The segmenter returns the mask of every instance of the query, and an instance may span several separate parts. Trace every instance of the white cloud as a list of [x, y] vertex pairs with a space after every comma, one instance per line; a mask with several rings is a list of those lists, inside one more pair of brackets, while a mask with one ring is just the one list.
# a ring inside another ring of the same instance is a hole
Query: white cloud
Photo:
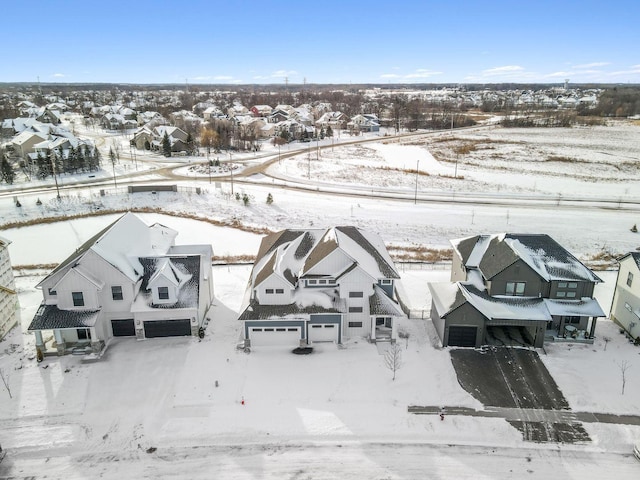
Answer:
[[548, 74], [545, 75], [545, 77], [552, 78], [558, 78], [556, 77], [564, 78], [568, 78], [566, 77], [572, 74], [570, 72], [560, 71], [559, 72], [555, 72]]
[[279, 70], [272, 73], [271, 77], [278, 78], [282, 78], [297, 74], [299, 72], [292, 70], [289, 71], [285, 70]]
[[204, 81], [211, 80], [212, 77], [210, 76], [197, 76], [192, 78], [193, 81]]
[[496, 67], [484, 70], [482, 73], [485, 76], [494, 76], [511, 75], [516, 73], [520, 73], [524, 71], [523, 67], [516, 65], [510, 65], [506, 66]]
[[52, 76], [56, 78], [61, 78], [66, 77], [66, 75], [61, 73], [54, 73]]
[[386, 79], [400, 78], [401, 76], [397, 74], [393, 74], [394, 73], [390, 74], [384, 74], [380, 75], [380, 78], [388, 78]]
[[416, 72], [407, 75], [406, 74], [404, 78], [410, 79], [421, 78], [428, 78], [435, 75], [439, 75], [443, 73], [443, 72], [429, 70], [427, 69], [417, 69]]
[[573, 68], [580, 69], [590, 69], [598, 67], [607, 66], [611, 64], [608, 62], [593, 62], [591, 63], [590, 63], [578, 65], [573, 66]]

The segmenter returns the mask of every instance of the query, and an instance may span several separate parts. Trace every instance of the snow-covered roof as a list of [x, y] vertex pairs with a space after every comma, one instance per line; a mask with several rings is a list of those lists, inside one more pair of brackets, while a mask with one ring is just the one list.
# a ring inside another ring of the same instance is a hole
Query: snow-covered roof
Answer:
[[545, 281], [579, 280], [598, 283], [602, 280], [565, 249], [549, 236], [545, 234], [497, 234], [493, 235], [480, 235], [451, 241], [452, 245], [458, 253], [467, 269], [479, 269], [485, 279], [489, 280], [519, 259], [523, 261]]
[[490, 320], [515, 320], [538, 321], [551, 321], [553, 316], [583, 316], [602, 317], [606, 316], [597, 301], [591, 298], [585, 298], [570, 300], [508, 296], [489, 296], [487, 292], [469, 283], [458, 282], [454, 283], [433, 283], [429, 286], [436, 311], [441, 318], [445, 316], [463, 304], [468, 303], [478, 310], [483, 316]]
[[55, 305], [49, 305], [42, 303], [28, 328], [29, 331], [58, 329], [91, 327], [94, 326], [100, 314], [99, 310], [84, 311], [74, 310], [61, 310]]

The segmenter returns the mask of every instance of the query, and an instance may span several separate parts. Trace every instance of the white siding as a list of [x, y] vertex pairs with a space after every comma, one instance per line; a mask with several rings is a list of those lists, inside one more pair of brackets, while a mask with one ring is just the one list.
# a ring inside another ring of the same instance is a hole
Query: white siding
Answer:
[[[374, 289], [373, 285], [374, 279], [366, 273], [361, 268], [357, 267], [339, 279], [340, 289], [340, 297], [345, 300], [347, 307], [347, 311], [344, 315], [343, 328], [343, 334], [345, 338], [350, 338], [360, 336], [370, 336], [371, 332], [371, 325], [369, 307], [369, 298], [373, 293]], [[349, 327], [349, 322], [362, 322], [362, 327]], [[350, 292], [362, 292], [362, 297], [350, 297]], [[349, 309], [353, 307], [361, 308], [363, 312], [350, 312]]]
[[[272, 274], [257, 287], [257, 298], [259, 303], [270, 305], [286, 305], [292, 303], [292, 285], [277, 274]], [[275, 292], [282, 289], [282, 293], [277, 293]], [[267, 293], [267, 291], [273, 291], [273, 293]]]
[[[69, 310], [95, 310], [100, 307], [97, 288], [94, 284], [81, 275], [71, 269], [58, 284], [56, 287], [58, 300], [57, 304], [60, 309]], [[84, 306], [74, 306], [72, 292], [82, 292], [84, 302]]]

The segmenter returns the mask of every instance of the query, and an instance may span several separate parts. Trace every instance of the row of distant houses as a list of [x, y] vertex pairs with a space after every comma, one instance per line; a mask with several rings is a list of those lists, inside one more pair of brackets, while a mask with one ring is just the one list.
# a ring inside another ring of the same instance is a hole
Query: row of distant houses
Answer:
[[41, 121], [34, 117], [27, 118], [20, 117], [2, 121], [2, 136], [10, 139], [4, 144], [11, 157], [25, 161], [34, 160], [40, 155], [44, 158], [49, 153], [56, 151], [66, 159], [72, 149], [81, 149], [87, 152], [94, 152], [94, 144], [90, 140], [78, 138], [70, 131], [56, 124]]
[[[151, 338], [156, 337], [203, 335], [208, 323], [215, 322], [211, 245], [174, 245], [178, 232], [160, 224], [148, 226], [133, 214], [127, 213], [86, 242], [38, 284], [44, 298], [28, 329], [34, 333], [39, 354], [90, 353], [99, 356], [115, 337]], [[243, 348], [281, 347], [292, 348], [323, 342], [341, 344], [360, 337], [372, 342], [393, 342], [398, 336], [399, 320], [406, 317], [399, 286], [399, 274], [379, 235], [348, 225], [320, 229], [285, 230], [264, 236], [258, 251], [238, 317]], [[547, 234], [505, 234], [497, 235], [478, 235], [453, 241], [454, 253], [450, 282], [429, 284], [432, 302], [430, 319], [442, 346], [471, 347], [500, 344], [539, 347], [550, 341], [594, 342], [597, 320], [606, 316], [592, 293], [601, 279]], [[635, 252], [622, 257], [611, 316], [632, 338], [640, 337], [640, 255]], [[6, 252], [7, 241], [1, 240], [0, 245], [0, 305], [5, 319], [16, 313], [15, 289]], [[15, 322], [15, 318], [0, 325], [5, 330]]]

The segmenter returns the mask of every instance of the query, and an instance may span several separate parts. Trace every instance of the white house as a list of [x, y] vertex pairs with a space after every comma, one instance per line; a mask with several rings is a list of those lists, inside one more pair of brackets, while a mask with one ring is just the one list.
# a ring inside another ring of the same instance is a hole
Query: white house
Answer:
[[639, 342], [640, 336], [640, 252], [631, 252], [619, 259], [619, 270], [610, 314], [610, 318], [624, 329], [628, 334]]
[[12, 242], [0, 236], [0, 339], [2, 339], [9, 330], [18, 322], [19, 316], [19, 306], [15, 286], [12, 267], [8, 250], [8, 246]]
[[355, 337], [363, 337], [373, 341], [388, 341], [396, 338], [397, 331], [396, 320], [404, 315], [394, 297], [395, 291], [394, 284], [399, 276], [379, 235], [349, 226], [324, 229], [300, 230], [285, 230], [266, 236], [262, 242], [249, 281], [239, 320], [243, 322], [243, 333], [246, 346], [286, 346], [293, 347], [321, 342], [334, 342], [338, 344]]
[[205, 326], [213, 298], [213, 284], [211, 266], [212, 250], [210, 245], [174, 245], [176, 231], [159, 224], [148, 226], [132, 213], [127, 213], [86, 242], [37, 285], [43, 291], [43, 300], [28, 329], [36, 334], [36, 347], [43, 353], [63, 354], [71, 352], [101, 352], [113, 337], [129, 336], [141, 339], [153, 337], [198, 335]]

